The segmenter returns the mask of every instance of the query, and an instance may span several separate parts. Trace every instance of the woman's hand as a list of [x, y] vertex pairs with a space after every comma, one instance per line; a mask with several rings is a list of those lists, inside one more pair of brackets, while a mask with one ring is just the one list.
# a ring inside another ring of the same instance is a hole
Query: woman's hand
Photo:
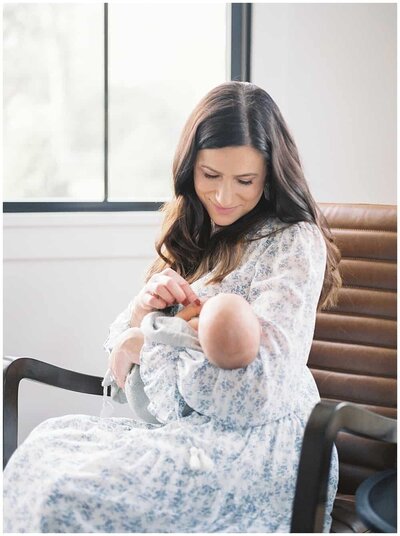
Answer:
[[173, 304], [180, 303], [186, 306], [191, 303], [196, 303], [200, 304], [200, 300], [191, 288], [188, 282], [174, 270], [169, 267], [158, 273], [153, 275], [135, 298], [131, 321], [131, 326], [139, 326], [144, 316], [150, 312], [159, 309], [163, 309]]
[[120, 388], [124, 389], [126, 378], [134, 364], [140, 364], [140, 353], [144, 340], [143, 334], [139, 328], [131, 328], [122, 333], [113, 349], [109, 358], [109, 367], [116, 382]]

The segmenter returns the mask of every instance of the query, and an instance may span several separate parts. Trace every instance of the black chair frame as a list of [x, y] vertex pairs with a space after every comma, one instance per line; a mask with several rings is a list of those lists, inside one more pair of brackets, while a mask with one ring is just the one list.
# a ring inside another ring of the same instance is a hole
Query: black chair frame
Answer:
[[[337, 433], [342, 430], [362, 436], [393, 443], [397, 442], [397, 421], [371, 412], [347, 402], [334, 403], [322, 402], [315, 406], [307, 424], [303, 440], [292, 512], [291, 533], [317, 533], [322, 532], [332, 449]], [[5, 357], [3, 363], [3, 469], [17, 447], [18, 435], [18, 396], [19, 384], [22, 379], [27, 379], [76, 392], [99, 395], [103, 395], [102, 378], [79, 373], [65, 369], [29, 357]]]

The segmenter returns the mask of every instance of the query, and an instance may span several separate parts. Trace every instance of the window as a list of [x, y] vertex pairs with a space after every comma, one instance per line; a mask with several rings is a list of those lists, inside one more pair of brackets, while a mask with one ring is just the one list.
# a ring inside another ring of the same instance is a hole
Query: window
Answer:
[[226, 5], [221, 3], [211, 4], [142, 4], [110, 4], [108, 18], [109, 46], [109, 200], [139, 200], [150, 201], [165, 200], [171, 197], [172, 173], [172, 160], [182, 127], [192, 109], [208, 90], [227, 79], [226, 70]]
[[[249, 46], [244, 52], [240, 32], [243, 24], [249, 24], [242, 15], [249, 12], [250, 4], [72, 4], [5, 4], [3, 17], [4, 47], [4, 212], [25, 211], [87, 210], [154, 210], [172, 194], [172, 160], [182, 127], [193, 107], [209, 89], [229, 78], [244, 79], [242, 69], [247, 67]], [[232, 50], [226, 47], [231, 32]], [[237, 69], [239, 55], [242, 59]]]
[[31, 4], [17, 3], [5, 5], [3, 15], [4, 45], [4, 199], [8, 201], [23, 200], [103, 200], [103, 70], [102, 65], [103, 33], [102, 29], [103, 5], [93, 4]]

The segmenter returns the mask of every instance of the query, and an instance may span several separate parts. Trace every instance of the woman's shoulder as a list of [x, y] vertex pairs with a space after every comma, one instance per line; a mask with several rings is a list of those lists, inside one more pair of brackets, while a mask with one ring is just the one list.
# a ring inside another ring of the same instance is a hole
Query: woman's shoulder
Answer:
[[255, 255], [258, 257], [268, 252], [270, 256], [285, 254], [295, 250], [299, 253], [308, 250], [311, 256], [319, 256], [324, 257], [326, 248], [325, 241], [319, 228], [316, 223], [303, 221], [297, 222], [285, 222], [276, 217], [271, 217], [257, 229], [253, 231], [249, 237], [249, 245], [247, 252], [251, 256]]
[[250, 230], [248, 234], [248, 238], [252, 241], [254, 241], [262, 239], [273, 235], [271, 234], [279, 232], [292, 225], [283, 221], [277, 217], [273, 216], [268, 216], [264, 221], [260, 223], [254, 228]]
[[268, 219], [255, 229], [249, 233], [248, 237], [252, 242], [256, 241], [261, 243], [265, 240], [273, 238], [278, 241], [283, 237], [310, 236], [312, 235], [322, 239], [322, 234], [316, 223], [304, 221], [294, 222], [286, 222], [275, 216], [270, 216]]

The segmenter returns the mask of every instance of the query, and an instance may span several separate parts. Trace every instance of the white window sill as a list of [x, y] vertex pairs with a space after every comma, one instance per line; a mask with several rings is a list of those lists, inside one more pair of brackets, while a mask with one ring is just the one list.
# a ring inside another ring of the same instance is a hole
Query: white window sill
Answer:
[[3, 228], [38, 227], [65, 227], [132, 226], [159, 226], [162, 221], [162, 213], [155, 211], [137, 211], [133, 212], [68, 212], [46, 213], [9, 213], [3, 214]]

